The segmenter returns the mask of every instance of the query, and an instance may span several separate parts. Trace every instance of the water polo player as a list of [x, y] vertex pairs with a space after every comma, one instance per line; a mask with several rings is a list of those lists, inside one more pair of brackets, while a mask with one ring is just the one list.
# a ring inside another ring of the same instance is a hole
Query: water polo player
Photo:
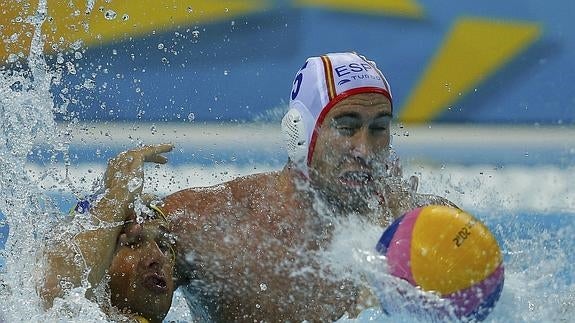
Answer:
[[[88, 287], [86, 295], [89, 299], [95, 300], [111, 320], [121, 320], [123, 315], [141, 322], [161, 322], [170, 308], [175, 287], [173, 272], [175, 261], [174, 241], [169, 232], [169, 223], [159, 209], [154, 211], [141, 204], [139, 209], [137, 199], [141, 193], [143, 181], [142, 164], [147, 161], [163, 163], [167, 160], [159, 154], [173, 149], [170, 144], [144, 147], [123, 153], [109, 162], [105, 177], [105, 189], [101, 195], [79, 203], [75, 220], [70, 223], [62, 223], [47, 240], [44, 274], [40, 282], [40, 293], [47, 308], [52, 307], [56, 297], [62, 297], [73, 288], [81, 286]], [[85, 226], [78, 232], [74, 232], [72, 223]], [[81, 282], [87, 278], [89, 286]], [[134, 188], [134, 178], [139, 182]]]
[[356, 313], [367, 305], [360, 293], [365, 286], [333, 274], [313, 256], [330, 244], [333, 228], [330, 219], [353, 214], [384, 228], [391, 220], [416, 207], [429, 204], [451, 204], [443, 198], [415, 193], [417, 181], [411, 181], [411, 187], [402, 181], [397, 161], [390, 154], [390, 125], [392, 117], [392, 94], [388, 82], [374, 63], [355, 53], [334, 53], [308, 59], [296, 75], [291, 94], [289, 110], [282, 122], [290, 159], [282, 170], [241, 177], [214, 187], [185, 189], [167, 196], [161, 207], [169, 217], [178, 240], [178, 271], [187, 277], [189, 295], [196, 295], [212, 313], [214, 319], [224, 321], [301, 321], [336, 320], [346, 313]]

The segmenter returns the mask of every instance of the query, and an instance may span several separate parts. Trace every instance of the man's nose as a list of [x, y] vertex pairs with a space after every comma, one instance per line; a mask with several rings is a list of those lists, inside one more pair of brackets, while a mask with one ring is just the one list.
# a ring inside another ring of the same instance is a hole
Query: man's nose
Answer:
[[351, 155], [355, 158], [360, 158], [364, 160], [367, 160], [371, 154], [371, 148], [368, 141], [368, 135], [367, 130], [363, 127], [351, 137]]
[[151, 243], [151, 246], [149, 252], [146, 257], [144, 261], [144, 266], [147, 268], [158, 269], [163, 265], [165, 261], [165, 257], [158, 245], [155, 243]]

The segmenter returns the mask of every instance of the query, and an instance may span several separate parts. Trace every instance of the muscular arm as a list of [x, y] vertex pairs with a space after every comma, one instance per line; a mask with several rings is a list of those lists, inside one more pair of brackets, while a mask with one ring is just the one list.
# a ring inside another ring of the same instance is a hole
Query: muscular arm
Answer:
[[351, 298], [342, 296], [354, 293], [349, 288], [340, 292], [341, 283], [322, 279], [324, 273], [313, 259], [305, 256], [309, 244], [313, 244], [314, 234], [306, 223], [307, 209], [301, 212], [294, 201], [285, 203], [293, 193], [284, 190], [278, 191], [277, 175], [271, 174], [239, 179], [219, 186], [202, 189], [189, 189], [172, 194], [164, 199], [164, 209], [170, 218], [173, 233], [177, 236], [178, 276], [186, 275], [197, 294], [211, 310], [210, 314], [218, 321], [300, 321], [307, 319], [312, 321], [329, 318], [336, 319], [344, 313], [338, 314], [342, 307], [349, 306]]
[[55, 241], [50, 241], [44, 256], [46, 268], [39, 292], [47, 308], [52, 306], [54, 298], [62, 295], [65, 291], [62, 286], [64, 282], [75, 287], [89, 283], [88, 297], [92, 295], [93, 290], [101, 281], [111, 263], [114, 253], [118, 236], [122, 229], [124, 220], [134, 213], [132, 209], [135, 198], [141, 194], [143, 183], [143, 162], [166, 163], [166, 158], [158, 154], [170, 151], [173, 145], [165, 144], [163, 145], [147, 146], [122, 153], [110, 161], [105, 176], [105, 192], [96, 204], [91, 207], [89, 215], [94, 227], [88, 228], [84, 227], [75, 237], [69, 228], [61, 228]]

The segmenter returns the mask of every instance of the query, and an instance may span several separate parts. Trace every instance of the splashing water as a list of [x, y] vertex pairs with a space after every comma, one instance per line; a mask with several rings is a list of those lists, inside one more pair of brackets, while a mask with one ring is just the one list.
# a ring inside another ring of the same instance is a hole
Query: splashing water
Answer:
[[[496, 213], [483, 218], [500, 241], [506, 269], [504, 289], [498, 302], [484, 322], [570, 322], [575, 312], [575, 286], [573, 276], [575, 269], [572, 250], [575, 244], [572, 238], [575, 228], [572, 220], [563, 221], [561, 229], [555, 229], [553, 225], [540, 223], [541, 216], [535, 220], [522, 216], [507, 215], [505, 219]], [[407, 308], [408, 304], [416, 304], [417, 309], [424, 304], [440, 304], [441, 300], [434, 298], [434, 294], [424, 293], [397, 279], [386, 273], [387, 264], [384, 257], [379, 255], [374, 251], [372, 242], [377, 240], [381, 234], [381, 229], [358, 218], [351, 217], [334, 222], [335, 230], [333, 242], [321, 256], [324, 263], [338, 275], [355, 279], [368, 278], [373, 290], [399, 296], [396, 290], [404, 290], [404, 297], [420, 300], [416, 303], [400, 299], [395, 306], [406, 307], [404, 311], [388, 316], [376, 307], [365, 310], [356, 318], [343, 317], [337, 321], [341, 323], [360, 322], [430, 322], [430, 318], [423, 313], [416, 314], [415, 308]]]
[[0, 312], [0, 320], [4, 319], [10, 322], [37, 321], [42, 313], [41, 304], [36, 292], [35, 277], [37, 275], [36, 250], [44, 235], [47, 225], [54, 215], [47, 206], [52, 204], [50, 200], [37, 186], [26, 167], [28, 157], [39, 143], [51, 147], [53, 152], [64, 150], [54, 118], [54, 106], [50, 90], [53, 79], [57, 78], [57, 74], [49, 71], [43, 55], [44, 44], [41, 33], [41, 28], [47, 16], [47, 0], [41, 0], [33, 16], [27, 18], [24, 22], [35, 26], [27, 64], [19, 71], [3, 71], [0, 77], [0, 122], [0, 187], [3, 195], [0, 201], [0, 210], [6, 217], [10, 230], [6, 246], [2, 253], [6, 260], [7, 270], [0, 278], [5, 286], [0, 292], [2, 296]]

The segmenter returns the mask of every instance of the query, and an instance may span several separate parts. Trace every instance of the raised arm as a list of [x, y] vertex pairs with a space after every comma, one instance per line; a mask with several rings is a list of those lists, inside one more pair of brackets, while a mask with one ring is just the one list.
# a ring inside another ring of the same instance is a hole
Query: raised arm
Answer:
[[88, 296], [91, 297], [92, 291], [101, 281], [110, 265], [115, 249], [117, 240], [123, 226], [124, 221], [134, 214], [133, 207], [137, 197], [141, 194], [144, 180], [143, 163], [148, 162], [163, 164], [168, 160], [160, 154], [172, 151], [172, 144], [159, 144], [139, 148], [121, 153], [116, 157], [110, 160], [104, 176], [105, 192], [91, 205], [83, 205], [88, 207], [87, 219], [83, 219], [82, 228], [80, 232], [74, 235], [69, 228], [62, 228], [61, 232], [57, 232], [57, 239], [50, 241], [44, 256], [46, 268], [44, 274], [44, 280], [40, 285], [40, 294], [47, 308], [52, 306], [54, 298], [62, 295], [65, 291], [61, 286], [70, 285], [77, 287], [89, 283]]

